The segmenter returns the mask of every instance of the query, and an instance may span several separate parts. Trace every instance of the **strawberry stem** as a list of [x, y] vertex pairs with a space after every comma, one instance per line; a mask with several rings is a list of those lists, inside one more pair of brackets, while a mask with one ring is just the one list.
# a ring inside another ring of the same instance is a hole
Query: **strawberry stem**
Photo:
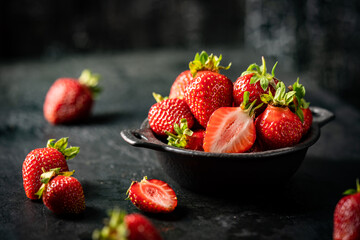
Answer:
[[153, 96], [156, 101], [156, 102], [160, 102], [164, 100], [168, 99], [168, 97], [164, 97], [161, 95], [154, 92], [152, 94]]
[[191, 131], [188, 127], [187, 120], [184, 118], [180, 120], [180, 125], [176, 123], [174, 123], [174, 130], [176, 133], [176, 134], [166, 131], [165, 132], [168, 136], [167, 141], [168, 139], [168, 145], [177, 147], [181, 148], [185, 148], [187, 146], [189, 137], [190, 137], [193, 135], [193, 131]]
[[231, 64], [230, 62], [228, 66], [220, 66], [220, 62], [222, 59], [222, 54], [218, 57], [214, 55], [213, 54], [209, 55], [204, 51], [203, 50], [200, 54], [196, 53], [194, 60], [189, 63], [189, 68], [192, 75], [194, 78], [198, 71], [207, 70], [207, 71], [218, 72], [222, 69], [226, 70], [230, 68]]
[[72, 159], [73, 158], [79, 153], [80, 149], [79, 147], [71, 147], [67, 148], [68, 142], [68, 137], [67, 137], [59, 139], [56, 143], [55, 141], [54, 143], [55, 139], [49, 139], [47, 143], [47, 147], [56, 149], [64, 155], [66, 160]]
[[343, 192], [343, 195], [352, 195], [358, 193], [360, 193], [360, 188], [359, 179], [356, 179], [356, 189], [349, 189]]

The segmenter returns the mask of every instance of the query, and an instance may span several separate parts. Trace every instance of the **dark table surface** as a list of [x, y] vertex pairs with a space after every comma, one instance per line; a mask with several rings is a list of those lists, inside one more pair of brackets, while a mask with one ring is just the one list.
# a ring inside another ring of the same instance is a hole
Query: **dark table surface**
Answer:
[[[297, 75], [307, 88], [307, 98], [313, 105], [325, 108], [335, 113], [336, 119], [321, 128], [321, 138], [310, 148], [302, 165], [293, 178], [284, 186], [272, 189], [259, 188], [253, 191], [235, 188], [233, 192], [225, 192], [219, 189], [210, 195], [193, 192], [181, 187], [163, 172], [152, 150], [132, 147], [118, 135], [122, 129], [138, 128], [147, 115], [148, 110], [154, 102], [151, 95], [153, 91], [166, 95], [177, 74], [186, 69], [188, 61], [193, 58], [194, 51], [168, 50], [141, 51], [69, 56], [58, 59], [37, 59], [16, 61], [0, 64], [0, 239], [91, 239], [91, 234], [94, 229], [102, 227], [107, 210], [117, 206], [130, 213], [139, 212], [126, 197], [126, 192], [132, 180], [140, 180], [144, 176], [168, 181], [178, 195], [178, 207], [173, 213], [166, 215], [156, 215], [146, 214], [161, 232], [165, 239], [331, 239], [333, 210], [343, 191], [355, 185], [355, 179], [360, 176], [360, 112], [319, 87], [308, 74], [291, 71], [286, 63], [279, 62], [276, 76], [288, 84], [295, 82]], [[84, 214], [76, 218], [65, 218], [54, 215], [39, 201], [32, 201], [26, 198], [22, 184], [22, 164], [26, 156], [32, 149], [45, 146], [48, 139], [68, 137], [71, 145], [80, 147], [80, 152], [76, 158], [69, 161], [69, 168], [76, 170], [75, 175], [83, 185], [87, 208]], [[52, 126], [45, 121], [42, 114], [42, 106], [46, 92], [54, 81], [61, 76], [77, 77], [84, 68], [88, 68], [102, 75], [103, 92], [97, 101], [91, 119], [83, 124]], [[250, 50], [236, 49], [214, 49], [215, 54], [223, 53], [224, 65], [230, 61], [234, 64], [227, 74], [233, 81], [252, 62], [260, 63], [260, 55]], [[269, 59], [269, 67], [275, 62]]]

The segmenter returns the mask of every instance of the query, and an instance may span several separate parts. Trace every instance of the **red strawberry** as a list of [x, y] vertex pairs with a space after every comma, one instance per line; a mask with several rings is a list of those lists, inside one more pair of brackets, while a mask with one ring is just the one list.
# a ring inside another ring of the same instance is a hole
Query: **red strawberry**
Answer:
[[175, 123], [174, 125], [174, 129], [176, 133], [177, 134], [173, 134], [169, 132], [165, 132], [168, 136], [167, 141], [168, 139], [168, 145], [187, 149], [203, 151], [203, 149], [204, 129], [199, 129], [195, 131], [190, 130], [187, 123], [186, 119], [181, 119], [180, 124], [181, 125]]
[[295, 91], [296, 93], [294, 97], [294, 100], [289, 106], [292, 111], [298, 115], [303, 124], [303, 135], [305, 135], [311, 127], [313, 118], [311, 110], [309, 108], [310, 103], [305, 101], [304, 97], [306, 92], [305, 87], [301, 84], [299, 82], [299, 77], [296, 82], [292, 85], [288, 87], [290, 91], [291, 90]]
[[110, 212], [110, 218], [107, 222], [109, 223], [100, 230], [95, 230], [93, 233], [93, 240], [113, 240], [117, 239], [138, 240], [161, 240], [162, 238], [158, 231], [151, 222], [147, 218], [142, 215], [137, 213], [131, 214], [126, 214], [125, 212], [118, 209], [115, 209]]
[[244, 92], [244, 101], [241, 105], [241, 107], [223, 107], [216, 110], [211, 116], [207, 125], [204, 141], [204, 152], [229, 153], [240, 153], [248, 151], [253, 145], [256, 139], [256, 131], [254, 121], [254, 109], [253, 107], [256, 101], [248, 105], [249, 97], [249, 92]]
[[193, 78], [191, 73], [190, 70], [186, 70], [179, 74], [172, 85], [170, 91], [169, 98], [178, 98], [183, 99], [185, 91], [191, 80]]
[[311, 108], [304, 108], [306, 109], [302, 109], [303, 114], [304, 118], [303, 125], [303, 135], [307, 133], [310, 128], [312, 124], [313, 118], [312, 113], [310, 109]]
[[161, 136], [166, 136], [165, 130], [171, 133], [175, 133], [174, 128], [174, 123], [178, 123], [181, 119], [185, 118], [187, 121], [190, 129], [193, 125], [195, 120], [191, 112], [189, 107], [186, 102], [182, 99], [174, 98], [169, 99], [167, 98], [163, 98], [158, 94], [153, 93], [154, 97], [158, 102], [151, 107], [148, 114], [148, 118], [150, 127], [155, 133]]
[[351, 189], [344, 192], [346, 196], [340, 199], [335, 208], [334, 215], [334, 219], [333, 240], [360, 240], [360, 186], [358, 178], [356, 184], [358, 189]]
[[[249, 101], [252, 102], [257, 100], [257, 104], [261, 104], [260, 96], [271, 91], [274, 95], [276, 85], [278, 82], [274, 75], [275, 68], [277, 64], [273, 65], [272, 74], [267, 73], [267, 71], [264, 57], [262, 57], [262, 66], [259, 67], [257, 64], [251, 64], [246, 71], [242, 73], [240, 77], [235, 81], [233, 90], [234, 106], [239, 106], [243, 101], [243, 95], [245, 91], [249, 91]], [[267, 106], [265, 105], [256, 112], [261, 113]]]
[[95, 94], [99, 93], [100, 89], [97, 85], [98, 83], [99, 76], [95, 74], [91, 74], [90, 70], [84, 70], [79, 79], [67, 78], [61, 78], [55, 81], [47, 93], [44, 104], [43, 109], [45, 119], [52, 124], [60, 124], [69, 123], [85, 119], [90, 115], [93, 104], [93, 101]]
[[160, 180], [152, 179], [148, 180], [146, 176], [139, 182], [133, 181], [127, 192], [128, 197], [135, 206], [141, 210], [146, 212], [157, 213], [167, 213], [172, 212], [176, 208], [177, 204], [177, 198], [175, 193], [171, 187], [166, 183]]
[[68, 166], [66, 160], [70, 159], [76, 156], [79, 151], [79, 147], [74, 147], [66, 148], [68, 143], [68, 138], [60, 138], [55, 144], [53, 139], [49, 140], [46, 148], [41, 148], [33, 150], [27, 155], [23, 163], [22, 169], [23, 183], [25, 191], [27, 197], [31, 199], [39, 199], [35, 194], [39, 189], [41, 185], [40, 178], [41, 174], [43, 173], [42, 168], [48, 171], [53, 168], [57, 168], [59, 167], [61, 171], [69, 171]]
[[225, 76], [218, 73], [220, 69], [228, 69], [231, 65], [230, 63], [227, 67], [219, 66], [222, 56], [218, 57], [211, 54], [209, 57], [204, 50], [200, 55], [198, 53], [195, 57], [195, 60], [189, 63], [190, 70], [193, 75], [193, 78], [190, 82], [185, 93], [184, 98], [189, 106], [194, 116], [201, 126], [205, 128], [212, 113], [217, 109], [221, 107], [232, 106], [232, 91], [233, 85], [230, 79]]
[[294, 90], [286, 93], [285, 85], [280, 81], [277, 86], [275, 97], [272, 96], [271, 91], [269, 95], [265, 94], [261, 95], [263, 102], [268, 103], [268, 105], [264, 112], [257, 117], [255, 122], [257, 137], [263, 146], [268, 149], [274, 149], [292, 146], [299, 142], [301, 139], [303, 130], [302, 123], [297, 115], [296, 115], [287, 107], [293, 100], [295, 94]]
[[44, 172], [41, 176], [41, 181], [43, 184], [39, 190], [36, 194], [41, 198], [42, 197], [43, 202], [47, 208], [57, 214], [79, 214], [85, 210], [85, 199], [82, 186], [76, 178], [70, 177], [74, 172], [60, 172], [60, 168], [56, 168], [51, 170], [48, 172]]

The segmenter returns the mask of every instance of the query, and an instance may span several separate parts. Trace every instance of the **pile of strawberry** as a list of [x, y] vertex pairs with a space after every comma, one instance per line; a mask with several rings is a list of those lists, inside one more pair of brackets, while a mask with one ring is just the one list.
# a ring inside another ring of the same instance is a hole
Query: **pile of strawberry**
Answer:
[[167, 138], [168, 144], [177, 147], [208, 152], [221, 153], [237, 153], [263, 151], [293, 146], [299, 142], [308, 131], [312, 123], [312, 114], [309, 108], [309, 103], [305, 101], [305, 87], [299, 83], [299, 79], [291, 86], [286, 87], [284, 83], [275, 77], [274, 71], [277, 63], [273, 67], [271, 73], [268, 74], [264, 58], [262, 58], [262, 65], [252, 64], [242, 73], [234, 83], [228, 77], [219, 73], [221, 69], [229, 69], [231, 64], [225, 67], [220, 65], [222, 56], [209, 55], [204, 51], [196, 54], [194, 60], [189, 63], [189, 69], [181, 73], [175, 80], [171, 87], [169, 97], [164, 98], [157, 94], [153, 94], [157, 102], [149, 109], [148, 118], [150, 127], [160, 139]]

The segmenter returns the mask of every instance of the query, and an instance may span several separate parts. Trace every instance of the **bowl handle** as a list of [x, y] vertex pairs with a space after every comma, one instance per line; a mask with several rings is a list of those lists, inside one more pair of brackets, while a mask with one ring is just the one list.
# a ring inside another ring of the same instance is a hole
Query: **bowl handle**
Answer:
[[125, 130], [122, 130], [120, 134], [123, 139], [128, 143], [136, 147], [143, 147], [156, 150], [163, 151], [164, 151], [164, 143], [161, 142], [148, 133], [149, 129], [129, 129]]
[[311, 106], [310, 109], [312, 111], [313, 117], [313, 123], [315, 123], [319, 125], [320, 128], [335, 118], [335, 114], [330, 111], [326, 109], [319, 107], [315, 106]]

